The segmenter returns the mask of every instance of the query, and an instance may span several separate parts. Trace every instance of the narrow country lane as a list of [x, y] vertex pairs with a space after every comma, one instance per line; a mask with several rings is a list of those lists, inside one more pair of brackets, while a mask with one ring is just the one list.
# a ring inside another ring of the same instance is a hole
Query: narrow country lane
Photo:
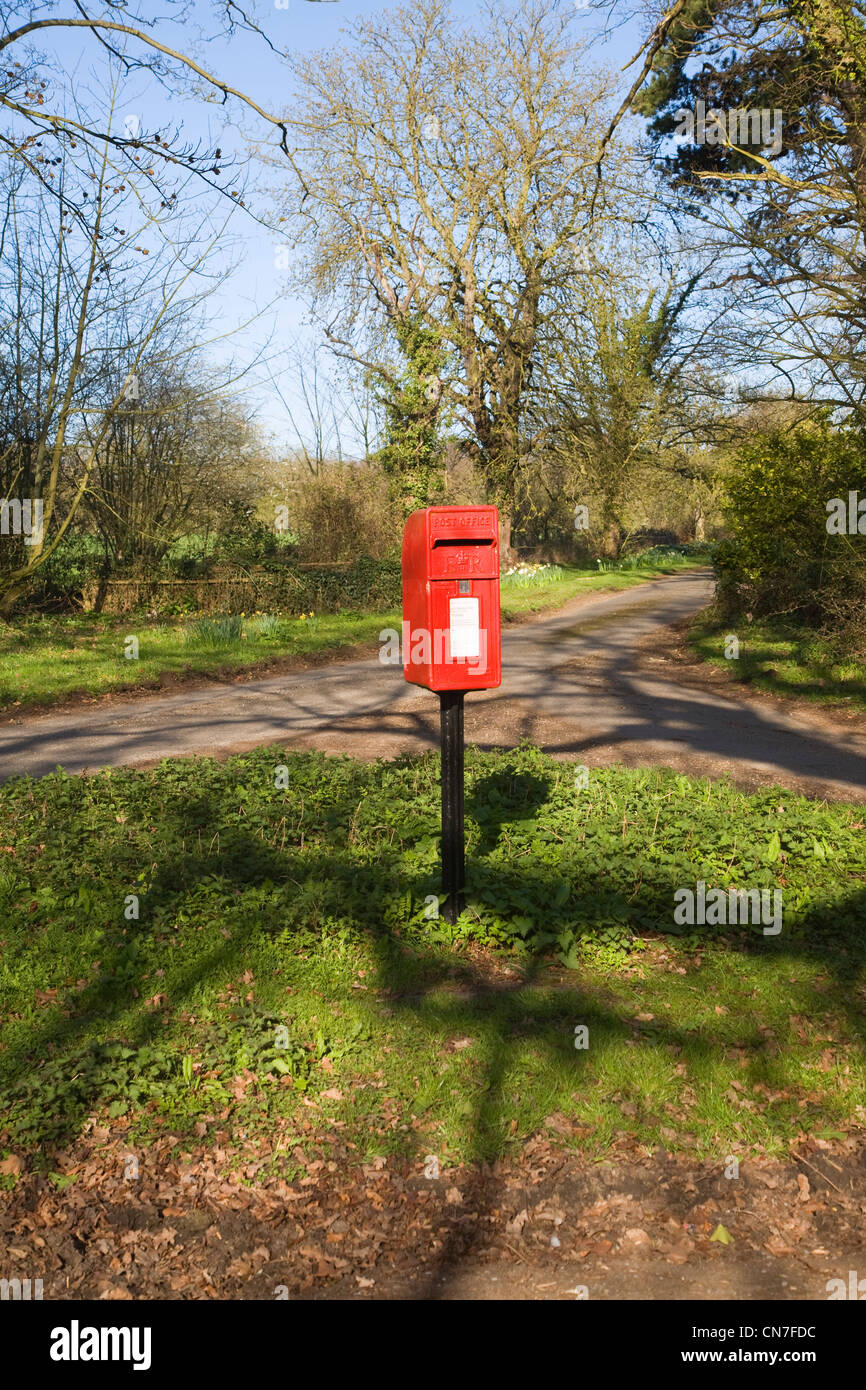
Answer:
[[[806, 785], [821, 794], [861, 799], [866, 793], [866, 735], [836, 725], [821, 712], [784, 711], [778, 704], [683, 685], [675, 666], [652, 661], [653, 637], [706, 605], [713, 589], [706, 571], [696, 570], [622, 591], [576, 599], [552, 615], [504, 629], [502, 688], [469, 696], [466, 709], [466, 740], [485, 746], [514, 744], [527, 737], [553, 753], [592, 763], [620, 760], [630, 764], [665, 765], [702, 775], [729, 774], [740, 782]], [[436, 745], [438, 705], [433, 694], [405, 684], [400, 668], [371, 659], [347, 661], [264, 679], [213, 684], [170, 695], [119, 699], [92, 707], [27, 718], [0, 726], [0, 778], [43, 775], [60, 765], [71, 773], [108, 766], [149, 764], [168, 756], [229, 753], [268, 743], [386, 756]]]

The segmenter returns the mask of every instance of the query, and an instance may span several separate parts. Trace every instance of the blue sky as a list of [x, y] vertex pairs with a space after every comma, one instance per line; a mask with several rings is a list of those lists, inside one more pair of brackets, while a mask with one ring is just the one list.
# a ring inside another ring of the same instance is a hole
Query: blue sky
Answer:
[[[306, 326], [304, 304], [283, 291], [288, 274], [275, 266], [275, 237], [240, 212], [233, 220], [230, 240], [216, 262], [224, 276], [208, 307], [208, 315], [223, 330], [261, 316], [234, 337], [231, 350], [237, 359], [254, 354], [257, 346], [269, 341], [269, 370], [277, 375], [282, 393], [293, 408], [300, 432], [305, 435], [304, 411], [284, 347], [317, 339]], [[259, 105], [275, 114], [291, 107], [291, 73], [260, 37], [245, 33], [205, 41], [204, 37], [213, 22], [207, 0], [194, 0], [188, 26], [166, 25], [155, 31], [162, 41], [191, 54], [202, 66], [252, 97]], [[391, 6], [369, 0], [339, 0], [335, 3], [308, 3], [304, 0], [261, 0], [252, 12], [276, 45], [305, 53], [343, 42], [340, 29], [358, 15], [386, 10]], [[138, 116], [146, 130], [181, 125], [184, 138], [210, 140], [221, 147], [224, 155], [245, 149], [244, 133], [224, 124], [222, 107], [192, 100], [177, 100], [144, 73], [131, 77], [121, 115]], [[632, 19], [605, 34], [605, 14], [588, 7], [587, 0], [576, 0], [572, 21], [577, 32], [596, 36], [594, 55], [599, 63], [622, 67], [640, 47], [640, 29]], [[285, 409], [260, 368], [247, 385], [260, 422], [279, 450], [295, 447], [299, 441]], [[106, 68], [99, 48], [69, 32], [44, 47], [93, 89], [105, 80]], [[453, 12], [471, 18], [477, 7], [466, 0], [452, 0]], [[164, 0], [147, 0], [140, 13], [164, 13], [169, 7]], [[254, 118], [242, 116], [245, 134], [261, 134]], [[277, 168], [264, 172], [264, 181], [279, 179]], [[348, 437], [343, 441], [351, 452], [354, 441]]]

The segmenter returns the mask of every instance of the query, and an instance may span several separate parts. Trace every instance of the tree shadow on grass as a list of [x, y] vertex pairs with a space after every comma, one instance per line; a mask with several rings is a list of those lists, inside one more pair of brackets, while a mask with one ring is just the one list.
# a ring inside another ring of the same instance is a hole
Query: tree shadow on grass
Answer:
[[550, 789], [549, 780], [536, 774], [514, 769], [506, 769], [500, 772], [474, 777], [465, 800], [465, 810], [478, 824], [481, 833], [475, 853], [476, 857], [486, 857], [496, 849], [504, 825], [518, 819], [529, 819], [549, 800]]
[[[164, 1016], [200, 1008], [203, 993], [240, 978], [258, 947], [300, 916], [340, 917], [354, 938], [372, 946], [379, 985], [395, 1015], [417, 1020], [445, 1049], [456, 1031], [473, 1034], [465, 1151], [471, 1174], [463, 1205], [475, 1208], [479, 1219], [455, 1225], [432, 1263], [426, 1288], [440, 1298], [449, 1273], [484, 1240], [484, 1164], [512, 1147], [513, 1088], [532, 1084], [520, 1068], [524, 1042], [531, 1038], [539, 1067], [572, 1068], [575, 1090], [606, 1057], [626, 1045], [680, 1055], [693, 1072], [723, 1075], [732, 1049], [747, 1060], [735, 1073], [748, 1090], [758, 1083], [781, 1092], [791, 1081], [781, 1043], [746, 1014], [690, 1030], [670, 1016], [638, 1027], [578, 973], [552, 986], [546, 977], [549, 956], [526, 950], [519, 935], [502, 942], [522, 952], [519, 978], [505, 982], [460, 956], [426, 942], [423, 932], [387, 925], [393, 903], [408, 892], [420, 909], [431, 883], [425, 868], [407, 869], [402, 853], [385, 848], [378, 864], [362, 863], [345, 842], [331, 846], [275, 848], [251, 828], [225, 825], [225, 804], [216, 793], [185, 797], [182, 814], [185, 834], [219, 835], [218, 853], [203, 858], [177, 858], [160, 863], [144, 899], [145, 915], [126, 936], [105, 932], [98, 973], [73, 998], [54, 1008], [3, 1060], [6, 1096], [51, 1054], [70, 1052], [97, 1036], [116, 1036], [138, 1048], [164, 1035]], [[813, 992], [816, 1008], [841, 1017], [849, 1038], [864, 1046], [864, 1009], [855, 992], [866, 957], [866, 891], [859, 888], [833, 909], [848, 920], [831, 924], [826, 910], [811, 913], [794, 936], [771, 939], [745, 935], [728, 947], [732, 954], [817, 962], [827, 978], [824, 993]], [[578, 937], [593, 932], [597, 924], [586, 904], [610, 902], [611, 874], [589, 864], [578, 844], [560, 853], [559, 870], [516, 862], [496, 870], [497, 879], [544, 917], [561, 887], [580, 883]], [[491, 882], [483, 863], [509, 821], [531, 819], [548, 798], [544, 778], [518, 772], [477, 778], [467, 799], [470, 813], [486, 808], [478, 849], [469, 862], [470, 889], [482, 900]], [[193, 930], [204, 882], [218, 889], [229, 934], [171, 968], [170, 999], [155, 1006], [145, 998], [154, 987], [137, 963], [142, 939], [164, 946], [169, 957], [180, 932]], [[75, 1138], [82, 1120], [104, 1097], [96, 1077], [91, 1092], [81, 1090], [79, 1104], [58, 1121], [47, 1104], [33, 1138], [52, 1152]], [[357, 810], [358, 792], [350, 782], [321, 818], [339, 838]], [[589, 1051], [575, 1049], [574, 1027], [581, 1023], [589, 1027]], [[676, 882], [670, 881], [658, 897], [673, 906]], [[406, 946], [414, 957], [407, 976]], [[309, 923], [298, 940], [309, 941]]]

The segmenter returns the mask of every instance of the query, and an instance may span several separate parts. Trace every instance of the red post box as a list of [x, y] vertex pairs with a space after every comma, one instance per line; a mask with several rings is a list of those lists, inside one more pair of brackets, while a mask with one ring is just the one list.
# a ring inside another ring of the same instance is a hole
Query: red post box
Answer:
[[467, 691], [499, 687], [501, 680], [498, 514], [495, 506], [438, 506], [413, 512], [406, 522], [402, 552], [403, 604], [403, 666], [405, 679], [434, 691]]

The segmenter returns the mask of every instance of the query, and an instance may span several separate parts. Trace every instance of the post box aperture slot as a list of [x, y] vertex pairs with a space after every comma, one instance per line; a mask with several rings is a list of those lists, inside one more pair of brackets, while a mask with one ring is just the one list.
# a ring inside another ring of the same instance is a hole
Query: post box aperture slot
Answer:
[[499, 553], [495, 536], [484, 536], [474, 535], [462, 537], [453, 534], [443, 537], [431, 537], [429, 555], [429, 578], [433, 580], [458, 579], [491, 580], [499, 577]]
[[487, 546], [491, 546], [495, 543], [492, 537], [472, 537], [458, 538], [449, 535], [448, 537], [435, 537], [433, 540], [433, 548], [448, 547]]

